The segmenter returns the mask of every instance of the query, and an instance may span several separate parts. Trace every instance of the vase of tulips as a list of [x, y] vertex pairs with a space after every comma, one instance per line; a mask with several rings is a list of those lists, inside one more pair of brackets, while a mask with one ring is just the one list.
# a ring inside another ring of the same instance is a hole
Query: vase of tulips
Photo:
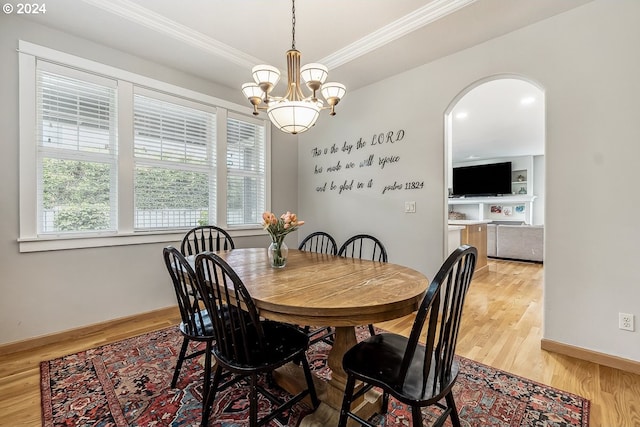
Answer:
[[264, 212], [262, 217], [263, 219], [262, 224], [264, 228], [269, 234], [271, 238], [271, 243], [268, 249], [268, 255], [271, 266], [275, 268], [282, 268], [286, 265], [288, 253], [288, 249], [284, 241], [287, 234], [295, 230], [305, 222], [298, 220], [296, 214], [289, 212], [284, 213], [278, 218], [271, 212]]

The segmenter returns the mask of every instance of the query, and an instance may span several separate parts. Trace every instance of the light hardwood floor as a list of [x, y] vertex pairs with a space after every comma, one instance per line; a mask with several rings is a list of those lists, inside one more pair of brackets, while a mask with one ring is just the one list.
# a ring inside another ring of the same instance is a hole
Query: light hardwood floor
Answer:
[[[467, 298], [457, 350], [458, 354], [491, 366], [586, 397], [592, 401], [590, 427], [640, 427], [640, 376], [565, 356], [546, 352], [540, 349], [542, 314], [542, 265], [491, 260], [488, 273], [474, 279]], [[12, 427], [23, 426], [41, 426], [39, 380], [39, 362], [176, 324], [180, 318], [175, 310], [169, 314], [165, 312], [141, 316], [132, 321], [118, 322], [84, 335], [70, 333], [66, 339], [37, 348], [10, 354], [0, 354], [0, 426]], [[388, 330], [406, 334], [411, 328], [412, 316], [377, 325]]]

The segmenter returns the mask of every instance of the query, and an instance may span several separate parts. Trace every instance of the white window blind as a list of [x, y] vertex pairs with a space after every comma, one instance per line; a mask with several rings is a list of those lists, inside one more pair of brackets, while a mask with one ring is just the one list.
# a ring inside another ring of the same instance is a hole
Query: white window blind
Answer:
[[41, 63], [36, 72], [36, 96], [38, 148], [37, 159], [38, 234], [112, 231], [117, 229], [117, 167], [116, 82], [111, 80], [72, 70], [73, 77], [48, 70], [57, 68], [51, 64]]
[[266, 186], [265, 155], [266, 145], [264, 125], [247, 120], [234, 117], [229, 117], [227, 121], [227, 223], [229, 227], [259, 224], [266, 205]]
[[177, 97], [173, 103], [162, 99], [136, 94], [134, 98], [134, 157], [135, 161], [134, 192], [135, 204], [134, 229], [171, 229], [192, 227], [209, 223], [210, 218], [215, 218], [216, 171], [215, 162], [215, 113], [190, 106], [181, 105], [181, 101]]
[[19, 245], [22, 252], [164, 242], [173, 242], [188, 228], [204, 224], [213, 224], [234, 229], [232, 234], [239, 236], [262, 234], [259, 220], [267, 202], [269, 122], [252, 117], [249, 108], [168, 83], [26, 42], [20, 41], [19, 61], [20, 157], [20, 230]]

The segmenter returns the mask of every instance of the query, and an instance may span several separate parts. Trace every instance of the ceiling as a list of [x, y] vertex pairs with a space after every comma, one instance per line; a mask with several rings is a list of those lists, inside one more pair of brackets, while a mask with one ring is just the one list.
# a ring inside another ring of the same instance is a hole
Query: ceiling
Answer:
[[[329, 80], [341, 82], [347, 86], [346, 102], [349, 92], [388, 77], [507, 33], [586, 3], [591, 0], [298, 0], [296, 4], [295, 46], [302, 53], [302, 63], [319, 62], [329, 67]], [[291, 0], [57, 0], [47, 6], [46, 14], [22, 16], [48, 26], [238, 90], [243, 83], [251, 80], [250, 69], [260, 63], [274, 65], [286, 74], [285, 52], [292, 46]], [[285, 78], [273, 91], [277, 94], [283, 91]]]
[[452, 162], [461, 162], [510, 157], [544, 154], [545, 126], [544, 92], [534, 85], [524, 80], [512, 78], [503, 78], [482, 83], [465, 94], [456, 104], [452, 111]]

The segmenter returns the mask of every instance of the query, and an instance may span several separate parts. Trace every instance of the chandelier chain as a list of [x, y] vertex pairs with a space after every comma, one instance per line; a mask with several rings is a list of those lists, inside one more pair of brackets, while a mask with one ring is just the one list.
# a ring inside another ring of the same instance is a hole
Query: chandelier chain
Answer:
[[292, 0], [292, 49], [296, 50], [295, 49], [295, 26], [296, 22], [295, 11], [295, 0]]

